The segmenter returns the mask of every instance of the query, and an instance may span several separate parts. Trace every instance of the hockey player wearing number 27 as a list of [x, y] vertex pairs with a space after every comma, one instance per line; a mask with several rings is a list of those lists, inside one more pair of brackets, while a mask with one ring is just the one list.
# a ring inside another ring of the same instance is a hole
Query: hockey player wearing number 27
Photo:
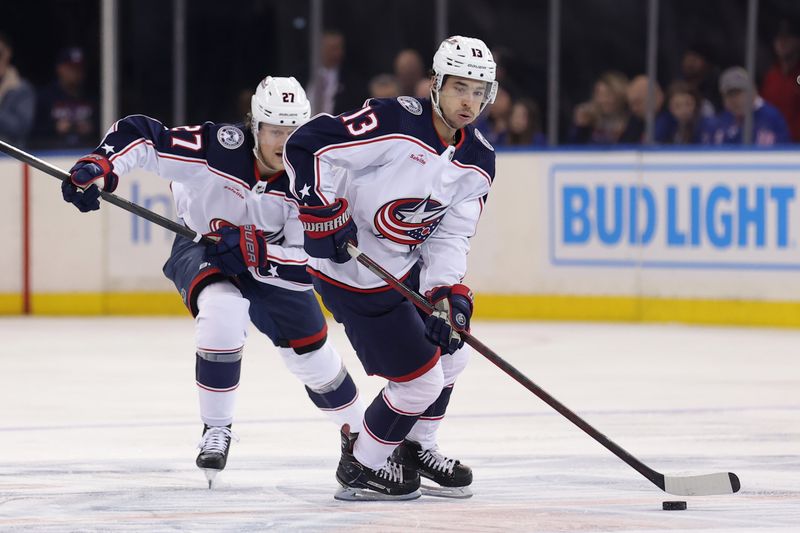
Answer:
[[[305, 230], [305, 245], [316, 289], [336, 320], [341, 322], [367, 373], [384, 377], [389, 381], [367, 409], [362, 430], [352, 426], [342, 428], [342, 454], [336, 474], [340, 486], [337, 499], [413, 499], [424, 493], [453, 497], [470, 497], [471, 468], [439, 452], [436, 432], [444, 416], [456, 378], [464, 370], [471, 350], [457, 333], [468, 330], [473, 307], [471, 291], [463, 284], [469, 245], [494, 176], [495, 155], [491, 146], [471, 124], [496, 95], [495, 64], [486, 45], [478, 39], [457, 36], [444, 40], [434, 57], [431, 98], [369, 99], [362, 108], [338, 116], [318, 115], [295, 131], [287, 140], [284, 157], [291, 182], [290, 189], [301, 204], [298, 214]], [[426, 295], [438, 311], [428, 317], [349, 256], [345, 243], [352, 242], [397, 278]], [[420, 475], [438, 484], [421, 488]]]
[[244, 125], [219, 125], [212, 123], [168, 129], [159, 122], [139, 114], [117, 120], [94, 152], [78, 160], [62, 188], [63, 198], [85, 212], [99, 208], [97, 183], [107, 191], [115, 190], [119, 177], [138, 167], [170, 179], [178, 216], [190, 229], [219, 239], [212, 245], [197, 243], [178, 235], [163, 271], [174, 283], [195, 320], [196, 360], [195, 370], [203, 432], [196, 463], [205, 473], [211, 487], [215, 475], [226, 467], [244, 343], [250, 321], [275, 344], [287, 367], [305, 386], [311, 401], [337, 424], [361, 425], [364, 408], [354, 383], [334, 348], [327, 341], [327, 327], [306, 271], [307, 256], [303, 250], [303, 231], [296, 214], [298, 203], [288, 194], [288, 182], [282, 159], [285, 140], [296, 127], [309, 119], [310, 107], [302, 86], [293, 78], [267, 77], [259, 84], [251, 101], [251, 112]]

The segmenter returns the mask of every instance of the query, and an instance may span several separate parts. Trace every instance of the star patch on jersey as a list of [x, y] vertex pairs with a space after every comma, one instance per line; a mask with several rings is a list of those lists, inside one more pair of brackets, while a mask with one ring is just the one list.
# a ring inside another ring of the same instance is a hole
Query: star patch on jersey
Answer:
[[240, 129], [233, 126], [222, 126], [217, 133], [217, 138], [220, 144], [224, 147], [232, 150], [240, 147], [244, 142], [244, 134]]
[[401, 105], [405, 109], [412, 114], [418, 116], [422, 114], [422, 106], [420, 102], [415, 98], [408, 96], [398, 96], [397, 100]]
[[494, 148], [478, 129], [476, 128], [474, 131], [475, 135], [480, 142], [490, 150], [494, 152]]
[[442, 205], [439, 201], [433, 199], [429, 196], [423, 199], [419, 198], [404, 198], [391, 201], [383, 205], [376, 213], [374, 219], [374, 225], [379, 234], [378, 238], [385, 238], [396, 243], [413, 247], [423, 243], [437, 228], [445, 214], [447, 207]]

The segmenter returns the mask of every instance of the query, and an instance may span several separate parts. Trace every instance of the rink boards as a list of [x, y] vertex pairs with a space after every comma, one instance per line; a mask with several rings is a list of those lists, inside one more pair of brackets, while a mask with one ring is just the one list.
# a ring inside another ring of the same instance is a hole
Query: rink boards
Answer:
[[[667, 321], [800, 326], [800, 248], [800, 154], [788, 151], [548, 151], [498, 153], [496, 178], [472, 246], [467, 281], [479, 296], [475, 312], [485, 318], [538, 318]], [[57, 180], [31, 169], [25, 195], [23, 165], [5, 158], [0, 163], [6, 193], [0, 197], [0, 208], [7, 218], [5, 254], [0, 254], [0, 313], [21, 313], [26, 291], [34, 314], [185, 314], [178, 297], [160, 271], [173, 239], [169, 232], [111, 206], [83, 216], [61, 200]], [[139, 172], [124, 177], [116, 193], [163, 215], [175, 217], [167, 180]], [[73, 155], [44, 157], [57, 166], [69, 168]], [[26, 233], [30, 237], [27, 263], [23, 252]], [[26, 200], [29, 209], [27, 230], [23, 222]]]

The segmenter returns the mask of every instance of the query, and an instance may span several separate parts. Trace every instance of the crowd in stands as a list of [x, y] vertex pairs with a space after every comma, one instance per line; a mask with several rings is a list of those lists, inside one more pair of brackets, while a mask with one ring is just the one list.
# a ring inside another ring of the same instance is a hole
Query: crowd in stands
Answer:
[[[709, 49], [699, 44], [689, 46], [681, 58], [681, 77], [668, 84], [665, 91], [654, 81], [653, 86], [654, 121], [653, 140], [658, 145], [711, 145], [742, 144], [742, 131], [748, 107], [753, 109], [752, 143], [759, 147], [800, 141], [800, 29], [793, 21], [783, 20], [772, 42], [775, 60], [758, 88], [750, 73], [740, 66], [733, 66], [722, 71], [713, 63]], [[24, 146], [27, 140], [37, 148], [67, 148], [91, 146], [98, 137], [97, 103], [86, 96], [84, 53], [78, 48], [66, 48], [58, 54], [52, 83], [37, 90], [23, 78], [13, 63], [13, 47], [8, 37], [0, 32], [0, 139]], [[366, 97], [430, 96], [430, 80], [421, 54], [413, 49], [405, 49], [396, 54], [390, 69], [365, 81], [346, 59], [346, 41], [343, 32], [328, 30], [322, 34], [319, 68], [310, 74], [306, 87], [314, 113], [338, 114], [360, 106]], [[563, 136], [566, 144], [589, 145], [639, 144], [645, 142], [649, 80], [643, 73], [631, 78], [620, 72], [609, 70], [600, 75], [593, 85], [590, 99], [573, 107], [570, 127]], [[494, 105], [489, 105], [475, 125], [494, 146], [536, 147], [546, 145], [541, 108], [508, 74], [504, 60], [508, 52], [502, 48], [495, 51], [500, 86]], [[249, 88], [242, 92], [243, 106], [249, 105]]]
[[[772, 42], [776, 59], [758, 89], [750, 73], [740, 66], [729, 67], [719, 74], [706, 48], [698, 45], [689, 47], [681, 59], [681, 78], [670, 82], [665, 96], [658, 83], [654, 82], [654, 128], [653, 141], [658, 144], [685, 145], [689, 144], [726, 145], [743, 143], [743, 129], [748, 106], [753, 108], [752, 144], [756, 146], [767, 146], [800, 141], [800, 29], [790, 21], [783, 20]], [[579, 105], [574, 109], [568, 142], [572, 144], [637, 144], [645, 141], [644, 132], [648, 78], [642, 74], [630, 80], [622, 73], [608, 70], [595, 81], [590, 100]]]
[[98, 139], [97, 102], [86, 95], [85, 80], [85, 64], [83, 52], [80, 48], [72, 47], [61, 50], [57, 56], [54, 69], [54, 78], [51, 83], [37, 89], [23, 77], [13, 63], [13, 44], [6, 34], [0, 33], [0, 139], [22, 147], [35, 138], [35, 146], [39, 148], [65, 149], [92, 146]]

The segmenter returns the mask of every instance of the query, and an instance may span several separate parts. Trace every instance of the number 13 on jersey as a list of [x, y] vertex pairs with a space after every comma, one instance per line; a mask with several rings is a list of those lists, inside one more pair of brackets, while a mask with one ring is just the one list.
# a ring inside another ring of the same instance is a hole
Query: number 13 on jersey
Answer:
[[359, 136], [375, 129], [378, 127], [378, 119], [370, 106], [367, 106], [356, 112], [348, 115], [342, 115], [340, 118], [344, 124], [348, 132], [354, 136]]

